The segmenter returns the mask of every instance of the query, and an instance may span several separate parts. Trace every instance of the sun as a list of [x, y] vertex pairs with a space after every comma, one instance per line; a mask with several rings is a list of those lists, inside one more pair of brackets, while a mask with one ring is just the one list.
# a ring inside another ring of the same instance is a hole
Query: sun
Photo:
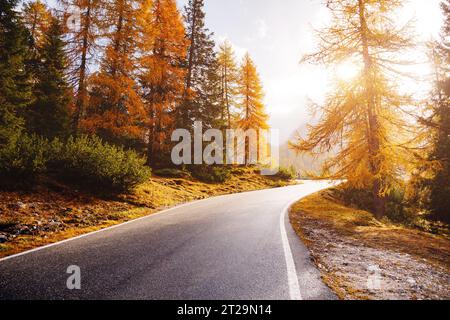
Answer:
[[355, 64], [349, 61], [346, 61], [341, 63], [336, 67], [335, 72], [338, 79], [345, 81], [350, 81], [356, 78], [360, 72], [360, 71], [359, 67]]

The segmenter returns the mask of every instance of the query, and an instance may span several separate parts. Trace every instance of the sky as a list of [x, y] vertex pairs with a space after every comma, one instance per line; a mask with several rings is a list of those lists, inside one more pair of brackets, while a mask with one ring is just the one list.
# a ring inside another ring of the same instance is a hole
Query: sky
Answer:
[[[323, 102], [326, 92], [329, 73], [324, 68], [307, 65], [301, 65], [300, 60], [303, 55], [314, 50], [315, 41], [313, 30], [322, 28], [328, 21], [328, 10], [323, 4], [323, 0], [205, 0], [206, 22], [208, 28], [213, 32], [217, 45], [227, 39], [233, 44], [239, 62], [247, 51], [257, 65], [265, 91], [265, 102], [272, 129], [280, 130], [280, 143], [287, 141], [298, 129], [303, 128], [310, 122], [311, 116], [308, 107], [308, 101]], [[440, 0], [405, 0], [405, 9], [401, 10], [402, 20], [415, 19], [418, 36], [423, 40], [429, 40], [432, 36], [437, 37], [443, 21], [442, 14], [439, 7]], [[414, 67], [423, 75], [429, 73], [430, 67], [426, 64]], [[429, 90], [423, 84], [407, 83], [410, 88], [420, 88], [424, 91]], [[189, 0], [177, 0], [180, 11]], [[346, 77], [351, 69], [343, 67], [343, 72]], [[55, 0], [47, 0], [47, 2], [54, 5]]]
[[[311, 32], [311, 23], [321, 19], [324, 10], [319, 1], [297, 0], [205, 0], [205, 8], [208, 28], [215, 33], [216, 42], [220, 43], [227, 39], [233, 44], [239, 62], [244, 54], [248, 51], [257, 66], [264, 86], [266, 96], [265, 101], [270, 118], [270, 124], [273, 129], [279, 129], [281, 140], [287, 140], [297, 128], [308, 121], [308, 113], [305, 107], [307, 94], [314, 96], [321, 81], [320, 77], [311, 77], [311, 73], [299, 64], [302, 55], [310, 50], [312, 45]], [[179, 1], [180, 5], [188, 1]]]
[[[328, 12], [322, 0], [205, 0], [206, 22], [209, 29], [215, 33], [215, 40], [219, 43], [227, 39], [233, 44], [239, 60], [248, 51], [257, 65], [263, 83], [266, 95], [265, 100], [267, 111], [270, 116], [270, 124], [272, 128], [280, 130], [280, 137], [282, 141], [288, 140], [294, 132], [310, 121], [310, 113], [308, 107], [308, 99], [321, 103], [326, 92], [327, 73], [323, 69], [307, 65], [300, 65], [301, 56], [314, 49], [314, 39], [313, 30], [327, 24]], [[418, 32], [423, 39], [438, 34], [443, 19], [439, 7], [439, 0], [411, 0], [410, 5], [401, 12], [405, 19], [415, 18]], [[178, 0], [180, 9], [188, 0]]]

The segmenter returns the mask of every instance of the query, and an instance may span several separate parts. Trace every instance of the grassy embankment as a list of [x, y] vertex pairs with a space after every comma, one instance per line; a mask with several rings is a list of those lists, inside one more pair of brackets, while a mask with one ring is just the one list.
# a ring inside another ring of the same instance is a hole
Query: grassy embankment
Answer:
[[6, 256], [108, 227], [145, 216], [179, 204], [215, 196], [262, 189], [284, 186], [290, 183], [276, 178], [260, 176], [254, 169], [234, 168], [230, 178], [225, 183], [217, 184], [210, 184], [201, 182], [190, 177], [180, 178], [169, 178], [153, 177], [130, 194], [116, 196], [108, 198], [97, 196], [79, 191], [51, 180], [44, 182], [28, 191], [16, 192], [0, 191], [0, 236], [3, 240], [0, 244], [0, 257]]
[[[395, 224], [386, 220], [379, 222], [368, 212], [344, 205], [337, 195], [336, 190], [331, 189], [313, 195], [302, 200], [292, 207], [290, 214], [291, 224], [310, 250], [313, 260], [319, 268], [326, 284], [336, 292], [341, 299], [450, 299], [450, 239], [448, 234], [435, 235], [400, 224]], [[381, 279], [375, 287], [368, 285], [368, 279]]]

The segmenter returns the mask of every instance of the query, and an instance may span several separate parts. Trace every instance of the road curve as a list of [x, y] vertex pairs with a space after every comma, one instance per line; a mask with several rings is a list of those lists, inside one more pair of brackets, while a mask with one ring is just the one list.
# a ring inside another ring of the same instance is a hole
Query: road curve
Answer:
[[[334, 294], [320, 281], [320, 275], [311, 262], [308, 252], [295, 234], [284, 211], [292, 202], [329, 186], [327, 182], [307, 182], [296, 186], [217, 197], [182, 206], [126, 224], [21, 255], [0, 260], [0, 299], [97, 299], [236, 300], [335, 299]], [[67, 269], [71, 265], [79, 266], [81, 271], [81, 290], [68, 290], [66, 283], [68, 278]]]

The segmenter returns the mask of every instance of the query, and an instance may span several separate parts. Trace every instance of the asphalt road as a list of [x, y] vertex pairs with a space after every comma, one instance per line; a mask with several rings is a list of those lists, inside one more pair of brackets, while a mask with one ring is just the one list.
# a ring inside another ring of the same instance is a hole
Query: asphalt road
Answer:
[[[335, 299], [334, 294], [321, 282], [319, 273], [310, 261], [309, 253], [294, 232], [285, 213], [288, 206], [294, 201], [328, 186], [327, 182], [307, 182], [301, 185], [213, 198], [179, 207], [123, 225], [23, 254], [0, 260], [0, 299], [122, 299], [209, 300], [213, 299], [244, 300]], [[66, 283], [69, 276], [67, 269], [71, 265], [79, 266], [81, 274], [81, 290], [69, 290]]]

